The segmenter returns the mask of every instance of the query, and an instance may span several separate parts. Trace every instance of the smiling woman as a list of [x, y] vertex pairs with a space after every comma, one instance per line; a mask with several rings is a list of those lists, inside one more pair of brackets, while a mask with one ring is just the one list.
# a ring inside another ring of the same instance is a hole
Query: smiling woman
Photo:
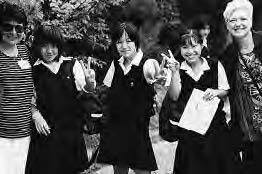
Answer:
[[230, 97], [232, 117], [234, 122], [230, 123], [233, 131], [231, 141], [237, 156], [240, 152], [243, 154], [242, 163], [244, 167], [243, 173], [260, 173], [262, 170], [261, 162], [262, 158], [262, 113], [262, 93], [261, 89], [262, 79], [261, 75], [262, 73], [262, 49], [261, 45], [262, 41], [262, 35], [257, 32], [252, 30], [253, 16], [253, 6], [249, 0], [232, 0], [227, 5], [223, 14], [225, 19], [225, 23], [229, 32], [233, 38], [233, 42], [227, 49], [222, 57], [229, 80], [230, 83], [231, 93]]
[[19, 44], [24, 34], [24, 28], [27, 24], [27, 18], [23, 10], [16, 5], [10, 4], [6, 2], [2, 2], [0, 5], [0, 87], [2, 92], [0, 96], [1, 100], [0, 105], [0, 173], [9, 173], [11, 174], [24, 173], [30, 139], [30, 128], [32, 115], [31, 110], [31, 102], [33, 95], [33, 83], [31, 67], [29, 60], [29, 55], [25, 45]]

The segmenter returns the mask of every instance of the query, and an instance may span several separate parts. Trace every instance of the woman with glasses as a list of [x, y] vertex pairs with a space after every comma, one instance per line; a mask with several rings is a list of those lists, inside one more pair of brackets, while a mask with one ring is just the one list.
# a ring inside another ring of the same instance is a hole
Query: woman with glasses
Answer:
[[228, 31], [233, 38], [233, 43], [229, 45], [223, 56], [222, 56], [229, 80], [230, 86], [231, 88], [230, 95], [232, 110], [232, 115], [234, 119], [232, 119], [231, 127], [233, 138], [231, 139], [236, 155], [241, 159], [241, 163], [244, 167], [243, 173], [260, 173], [262, 169], [261, 163], [262, 157], [262, 93], [261, 89], [262, 81], [262, 35], [257, 32], [252, 30], [253, 18], [253, 6], [249, 0], [233, 0], [228, 3], [223, 14], [226, 26]]
[[27, 19], [26, 15], [22, 9], [16, 5], [10, 4], [6, 2], [2, 2], [0, 5], [0, 92], [0, 166], [0, 173], [11, 174], [22, 174], [24, 173], [28, 150], [30, 139], [30, 127], [32, 115], [31, 110], [31, 102], [33, 95], [33, 82], [31, 68], [29, 61], [29, 55], [25, 45], [19, 44], [24, 34], [24, 28], [27, 24]]

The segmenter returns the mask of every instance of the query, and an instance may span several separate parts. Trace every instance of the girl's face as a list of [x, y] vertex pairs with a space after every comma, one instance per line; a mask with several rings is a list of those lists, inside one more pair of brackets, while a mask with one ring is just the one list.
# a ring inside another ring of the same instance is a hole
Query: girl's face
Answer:
[[201, 54], [202, 49], [201, 44], [195, 42], [195, 43], [184, 45], [181, 46], [180, 49], [182, 57], [190, 64], [191, 63], [193, 63], [199, 60], [200, 60]]
[[252, 25], [252, 21], [248, 15], [244, 10], [239, 9], [234, 12], [233, 13], [230, 18], [228, 22], [226, 23], [228, 31], [231, 33], [233, 37], [238, 38], [242, 38], [246, 36], [249, 32], [251, 32]]
[[53, 62], [58, 55], [58, 47], [54, 44], [50, 43], [46, 43], [48, 44], [44, 44], [43, 47], [42, 45], [40, 49], [43, 60], [47, 63], [49, 63]]
[[120, 39], [116, 42], [116, 46], [118, 51], [121, 57], [122, 55], [125, 58], [130, 59], [134, 59], [132, 58], [136, 55], [137, 49], [137, 48], [134, 41], [131, 40], [126, 32], [124, 31]]
[[200, 33], [201, 38], [207, 38], [208, 34], [209, 36], [210, 30], [210, 26], [209, 25], [205, 25], [205, 27], [199, 30], [199, 35]]
[[23, 24], [19, 23], [15, 21], [6, 21], [1, 24], [0, 26], [0, 30], [2, 34], [2, 41], [8, 44], [13, 45], [17, 44], [18, 43], [22, 40], [24, 32]]

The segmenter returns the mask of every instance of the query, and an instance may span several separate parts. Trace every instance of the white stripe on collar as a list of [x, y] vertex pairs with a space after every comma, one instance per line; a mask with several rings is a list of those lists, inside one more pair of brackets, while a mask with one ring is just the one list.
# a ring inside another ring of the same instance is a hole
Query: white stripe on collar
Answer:
[[[44, 60], [38, 59], [37, 60], [34, 64], [33, 66], [36, 66], [41, 64], [45, 65], [49, 65], [43, 61]], [[60, 56], [59, 61], [58, 61], [60, 65], [64, 60], [72, 60], [72, 57], [66, 57]]]
[[[140, 63], [143, 57], [143, 53], [141, 49], [139, 49], [137, 53], [133, 59], [130, 64], [131, 65], [139, 66]], [[123, 64], [124, 60], [124, 57], [122, 57], [118, 60], [119, 62], [119, 63]]]
[[206, 59], [202, 57], [203, 63], [202, 61], [201, 70], [199, 74], [195, 74], [190, 66], [191, 65], [187, 65], [189, 64], [185, 61], [182, 62], [181, 65], [180, 69], [185, 70], [187, 74], [191, 77], [196, 81], [198, 81], [200, 78], [204, 73], [204, 71], [210, 70], [210, 66], [209, 66], [207, 61]]
[[[205, 71], [210, 69], [210, 65], [209, 67], [208, 63], [206, 59], [202, 57], [203, 62], [201, 66], [201, 68], [204, 72]], [[180, 69], [188, 71], [193, 69], [189, 66], [191, 65], [187, 65], [189, 64], [185, 61], [184, 60], [181, 64]]]

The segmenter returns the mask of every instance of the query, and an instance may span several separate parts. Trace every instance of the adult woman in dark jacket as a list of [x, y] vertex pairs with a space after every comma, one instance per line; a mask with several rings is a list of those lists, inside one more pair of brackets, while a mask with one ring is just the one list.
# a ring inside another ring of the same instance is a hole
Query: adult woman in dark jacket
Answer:
[[224, 53], [223, 60], [228, 77], [231, 88], [230, 94], [231, 110], [232, 117], [231, 124], [232, 140], [232, 148], [234, 148], [235, 152], [240, 154], [245, 168], [244, 172], [249, 173], [257, 173], [261, 168], [259, 163], [262, 159], [262, 141], [260, 137], [262, 129], [262, 97], [261, 88], [262, 80], [261, 76], [262, 72], [262, 36], [258, 33], [252, 31], [252, 21], [253, 5], [247, 0], [234, 0], [228, 3], [223, 15], [225, 19], [226, 25], [229, 32], [233, 38], [233, 42]]

